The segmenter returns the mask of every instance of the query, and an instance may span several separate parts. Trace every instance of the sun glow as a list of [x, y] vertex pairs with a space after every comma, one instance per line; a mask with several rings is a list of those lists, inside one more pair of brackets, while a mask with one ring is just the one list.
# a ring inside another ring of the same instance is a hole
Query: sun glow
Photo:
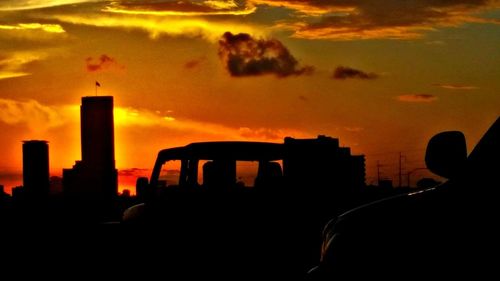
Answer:
[[203, 38], [212, 42], [217, 42], [222, 34], [228, 31], [239, 32], [243, 32], [251, 34], [263, 35], [265, 31], [256, 26], [227, 21], [221, 22], [210, 21], [199, 18], [158, 17], [130, 16], [82, 15], [57, 15], [52, 17], [60, 21], [75, 24], [102, 27], [132, 29], [137, 29], [147, 31], [152, 39], [156, 39], [162, 35], [177, 36], [184, 36], [194, 38]]
[[72, 4], [76, 4], [94, 2], [99, 2], [103, 0], [17, 0], [15, 1], [6, 1], [6, 3], [0, 4], [0, 11], [15, 11], [24, 10], [37, 9], [51, 7], [67, 5]]
[[65, 31], [60, 25], [56, 24], [50, 24], [30, 23], [19, 23], [21, 24], [9, 25], [0, 25], [0, 30], [39, 30], [51, 33], [65, 33]]

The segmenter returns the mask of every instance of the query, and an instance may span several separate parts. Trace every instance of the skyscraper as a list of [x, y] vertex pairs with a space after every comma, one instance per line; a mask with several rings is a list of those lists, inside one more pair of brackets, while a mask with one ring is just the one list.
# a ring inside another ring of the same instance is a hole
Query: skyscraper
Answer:
[[63, 169], [63, 188], [66, 195], [83, 199], [89, 199], [108, 200], [117, 196], [117, 171], [115, 167], [114, 146], [114, 129], [113, 106], [113, 96], [96, 96], [94, 97], [83, 97], [80, 113], [81, 121], [81, 140], [82, 160], [76, 162], [72, 169]]
[[40, 199], [48, 196], [49, 192], [49, 162], [48, 145], [47, 141], [41, 140], [31, 140], [23, 142], [23, 180], [24, 192], [29, 198], [36, 199]]
[[114, 145], [114, 131], [113, 108], [113, 96], [94, 96], [92, 97], [83, 97], [80, 114], [81, 120], [81, 138], [82, 162], [99, 170], [115, 170]]

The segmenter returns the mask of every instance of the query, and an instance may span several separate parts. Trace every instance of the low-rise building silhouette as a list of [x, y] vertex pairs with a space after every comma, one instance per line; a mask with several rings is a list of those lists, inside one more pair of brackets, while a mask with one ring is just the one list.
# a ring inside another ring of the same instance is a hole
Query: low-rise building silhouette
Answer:
[[390, 179], [381, 179], [378, 183], [379, 188], [388, 189], [392, 189], [393, 187], [393, 181]]
[[2, 200], [8, 197], [10, 197], [5, 191], [4, 185], [0, 185], [0, 200]]
[[339, 196], [346, 194], [351, 194], [360, 190], [365, 186], [365, 159], [364, 155], [351, 155], [351, 150], [347, 147], [340, 147], [338, 139], [320, 135], [315, 139], [297, 139], [289, 137], [285, 138], [284, 142], [286, 151], [283, 163], [284, 167], [284, 175], [290, 184], [301, 188], [307, 187], [306, 192], [311, 192], [317, 195]]
[[62, 179], [61, 177], [57, 176], [51, 176], [50, 179], [50, 192], [48, 192], [52, 195], [58, 195], [62, 193], [63, 192]]
[[25, 195], [25, 190], [23, 186], [16, 186], [11, 189], [12, 194], [12, 198], [18, 202], [24, 200], [26, 196]]
[[23, 184], [26, 196], [32, 199], [39, 199], [46, 198], [49, 193], [49, 158], [48, 145], [47, 141], [41, 140], [30, 140], [23, 142]]

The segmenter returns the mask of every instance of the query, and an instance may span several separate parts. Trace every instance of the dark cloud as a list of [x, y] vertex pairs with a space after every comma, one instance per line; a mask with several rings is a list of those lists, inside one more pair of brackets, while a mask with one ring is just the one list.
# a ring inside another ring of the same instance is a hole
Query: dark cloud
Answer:
[[0, 185], [2, 185], [2, 182], [5, 181], [9, 181], [9, 182], [18, 180], [22, 181], [22, 172], [16, 171], [0, 171], [0, 181], [1, 179]]
[[300, 95], [298, 96], [299, 100], [300, 100], [304, 102], [310, 101], [309, 100], [306, 96]]
[[151, 171], [150, 169], [138, 168], [131, 168], [127, 169], [121, 169], [118, 171], [118, 175], [121, 176], [128, 177], [132, 177], [149, 176], [149, 175]]
[[123, 69], [124, 67], [117, 63], [115, 59], [107, 55], [103, 54], [98, 58], [95, 59], [91, 57], [89, 57], [85, 60], [86, 64], [86, 70], [89, 72], [96, 72], [113, 69]]
[[303, 14], [300, 21], [292, 20], [287, 24], [281, 23], [281, 25], [294, 30], [294, 37], [313, 39], [349, 40], [386, 38], [393, 39], [409, 39], [420, 38], [424, 33], [439, 27], [453, 27], [467, 22], [480, 23], [498, 23], [497, 20], [480, 17], [478, 13], [482, 11], [498, 7], [498, 1], [482, 0], [421, 0], [417, 1], [385, 0], [373, 1], [355, 0], [322, 1], [318, 0], [254, 0], [258, 3], [289, 8]]
[[401, 95], [397, 97], [397, 100], [403, 102], [422, 103], [428, 103], [433, 102], [437, 100], [437, 97], [433, 95], [429, 94], [410, 94], [406, 95]]
[[354, 79], [375, 79], [379, 77], [376, 73], [369, 73], [356, 69], [348, 67], [340, 66], [338, 66], [334, 71], [334, 72], [332, 76], [333, 79], [343, 80], [351, 78]]
[[7, 171], [3, 170], [1, 171], [0, 172], [0, 185], [4, 185], [4, 192], [11, 194], [13, 192], [11, 191], [13, 187], [22, 185], [23, 177], [22, 172], [18, 171]]
[[297, 60], [281, 42], [275, 39], [255, 39], [250, 35], [245, 33], [241, 33], [234, 35], [229, 32], [225, 32], [219, 43], [219, 54], [231, 76], [237, 77], [273, 74], [279, 77], [285, 77], [295, 75], [309, 74], [313, 72], [313, 67], [309, 66], [300, 66]]
[[184, 64], [184, 68], [189, 69], [193, 69], [198, 67], [204, 62], [206, 58], [205, 57], [201, 57], [199, 58], [193, 59], [188, 61]]

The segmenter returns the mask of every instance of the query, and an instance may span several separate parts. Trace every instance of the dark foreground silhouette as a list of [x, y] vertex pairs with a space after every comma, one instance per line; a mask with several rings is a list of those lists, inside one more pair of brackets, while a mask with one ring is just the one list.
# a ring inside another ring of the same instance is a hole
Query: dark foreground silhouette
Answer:
[[452, 278], [470, 276], [474, 279], [498, 278], [498, 258], [491, 255], [498, 252], [498, 227], [500, 206], [498, 202], [500, 183], [500, 118], [493, 125], [476, 146], [472, 153], [467, 157], [464, 136], [459, 132], [446, 132], [435, 136], [429, 143], [426, 158], [427, 167], [436, 174], [449, 178], [448, 182], [440, 186], [419, 192], [411, 193], [376, 202], [350, 211], [331, 221], [324, 230], [321, 260], [318, 266], [311, 271], [309, 276], [310, 280], [336, 280], [355, 279], [363, 276], [405, 279], [417, 277], [432, 278]]
[[[360, 164], [345, 150], [340, 149], [328, 139], [298, 140], [289, 139], [287, 144], [239, 143], [204, 143], [160, 151], [151, 179], [138, 179], [138, 204], [126, 210], [120, 220], [120, 212], [127, 204], [109, 205], [108, 201], [71, 199], [40, 202], [26, 201], [2, 214], [5, 267], [18, 266], [17, 274], [31, 273], [28, 269], [43, 268], [36, 273], [52, 276], [70, 271], [69, 278], [88, 275], [94, 279], [110, 276], [117, 279], [123, 275], [142, 279], [191, 280], [196, 278], [241, 280], [252, 279], [302, 280], [308, 278], [316, 280], [341, 280], [364, 276], [401, 278], [417, 275], [458, 275], [464, 272], [479, 274], [492, 271], [496, 259], [489, 259], [488, 251], [496, 252], [496, 225], [498, 221], [499, 155], [500, 118], [485, 135], [472, 153], [467, 158], [463, 134], [455, 132], [438, 135], [429, 144], [426, 162], [430, 171], [451, 179], [441, 186], [380, 201], [349, 211], [330, 222], [325, 229], [321, 246], [321, 231], [328, 220], [351, 208], [380, 198], [384, 193], [370, 194], [357, 181], [361, 176], [352, 168]], [[257, 175], [250, 190], [236, 176], [235, 160], [258, 162]], [[181, 162], [180, 170], [162, 169], [164, 164], [176, 160]], [[177, 179], [174, 183], [168, 172], [173, 172]]]
[[[214, 278], [260, 278], [266, 277], [303, 279], [309, 269], [318, 262], [321, 229], [330, 217], [368, 200], [363, 197], [364, 179], [364, 156], [351, 156], [349, 148], [341, 148], [337, 139], [321, 136], [316, 139], [286, 139], [283, 144], [248, 142], [215, 142], [191, 144], [185, 147], [173, 148], [160, 151], [150, 179], [140, 178], [137, 185], [137, 204], [121, 213], [128, 202], [110, 201], [108, 196], [77, 196], [83, 188], [72, 188], [60, 198], [27, 197], [17, 201], [2, 220], [5, 227], [11, 230], [9, 239], [14, 253], [55, 252], [54, 264], [84, 265], [87, 271], [117, 269], [111, 264], [132, 262], [134, 269], [159, 276], [192, 279], [199, 276]], [[26, 266], [47, 261], [39, 259], [24, 260]], [[247, 179], [246, 174], [253, 167], [256, 178]], [[72, 171], [79, 171], [83, 159]], [[77, 182], [72, 181], [70, 186], [82, 186]], [[171, 167], [176, 161], [180, 166]], [[45, 250], [36, 250], [39, 246]]]

